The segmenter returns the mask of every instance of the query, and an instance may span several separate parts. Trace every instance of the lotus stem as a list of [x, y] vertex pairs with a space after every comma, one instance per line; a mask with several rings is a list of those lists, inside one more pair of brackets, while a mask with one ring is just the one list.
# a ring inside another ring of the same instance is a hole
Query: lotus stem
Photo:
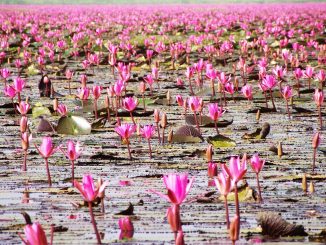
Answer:
[[258, 191], [258, 202], [261, 203], [262, 203], [261, 188], [259, 180], [259, 175], [257, 172], [256, 174], [257, 187]]
[[95, 234], [96, 234], [97, 242], [99, 244], [101, 244], [101, 240], [100, 235], [98, 231], [94, 216], [93, 212], [92, 203], [93, 202], [88, 202], [89, 212], [90, 212], [91, 220]]
[[127, 144], [128, 152], [130, 161], [131, 159], [132, 161], [132, 158], [131, 153], [129, 140], [126, 141], [128, 141]]
[[316, 172], [315, 171], [315, 164], [316, 160], [317, 148], [314, 148], [313, 153], [313, 160], [312, 169], [312, 173]]
[[71, 83], [70, 79], [68, 79], [68, 83], [69, 95], [71, 95]]
[[195, 110], [194, 112], [194, 116], [197, 128], [200, 134], [200, 131], [201, 133], [198, 120]]
[[162, 144], [166, 143], [165, 142], [165, 138], [164, 140], [165, 136], [165, 127], [163, 127], [162, 130]]
[[71, 179], [72, 182], [72, 186], [74, 186], [74, 160], [71, 160], [72, 172], [72, 181]]
[[214, 123], [217, 134], [219, 134], [218, 126], [217, 125], [217, 121], [214, 121]]
[[104, 200], [104, 196], [102, 199], [101, 197], [101, 213], [103, 213], [104, 215], [105, 211]]
[[300, 99], [300, 83], [298, 78], [297, 80], [297, 88], [298, 96]]
[[240, 233], [240, 214], [239, 203], [238, 190], [237, 186], [237, 182], [236, 181], [234, 188], [235, 198], [236, 214], [239, 217], [238, 230]]
[[131, 110], [130, 112], [130, 116], [134, 125], [136, 125], [136, 123], [133, 116]]
[[143, 103], [144, 112], [146, 112], [146, 108], [145, 101], [144, 93], [142, 93], [142, 97]]
[[191, 95], [194, 95], [193, 88], [192, 87], [191, 78], [188, 79], [189, 83], [189, 86]]
[[95, 98], [94, 103], [94, 107], [95, 119], [98, 119], [97, 104], [97, 100]]
[[270, 94], [272, 102], [273, 108], [276, 112], [276, 107], [274, 102], [273, 93], [272, 95], [272, 91], [270, 88]]
[[320, 129], [322, 130], [322, 119], [321, 106], [318, 106], [318, 110], [319, 118]]
[[51, 232], [50, 237], [50, 245], [54, 244], [53, 243], [54, 233], [54, 226], [52, 223], [51, 227], [51, 231], [49, 232]]
[[23, 171], [27, 171], [27, 163], [26, 165], [27, 159], [27, 150], [24, 150], [23, 163]]
[[212, 78], [211, 81], [212, 94], [213, 98], [215, 95], [215, 90], [214, 81]]
[[286, 100], [286, 107], [289, 119], [290, 119], [290, 113], [288, 104], [288, 100]]
[[53, 186], [52, 185], [51, 177], [49, 168], [48, 159], [49, 158], [45, 158], [45, 161], [47, 174], [49, 187]]
[[148, 139], [148, 143], [149, 149], [150, 158], [152, 158], [152, 151], [151, 146], [150, 139]]
[[230, 227], [229, 215], [228, 204], [227, 199], [227, 195], [224, 195], [224, 203], [226, 215], [226, 220], [227, 228], [229, 231]]
[[160, 123], [156, 122], [156, 126], [158, 134], [159, 143], [161, 143], [160, 130], [159, 124]]

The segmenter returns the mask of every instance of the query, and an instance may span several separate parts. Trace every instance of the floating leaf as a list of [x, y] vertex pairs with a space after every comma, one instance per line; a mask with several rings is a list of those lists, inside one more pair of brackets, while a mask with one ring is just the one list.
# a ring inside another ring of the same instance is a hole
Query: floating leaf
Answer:
[[42, 119], [41, 117], [37, 128], [37, 132], [55, 132], [55, 129], [51, 122], [46, 119], [42, 117]]
[[256, 129], [256, 131], [252, 133], [246, 133], [241, 137], [244, 139], [265, 139], [268, 134], [269, 134], [270, 130], [270, 124], [266, 122], [266, 123], [263, 124], [262, 128], [260, 128]]
[[26, 72], [26, 74], [30, 76], [37, 75], [39, 72], [39, 70], [35, 68], [34, 64], [33, 64], [27, 68], [25, 72]]
[[40, 116], [47, 115], [51, 116], [51, 112], [50, 112], [49, 108], [41, 106], [34, 106], [32, 110], [32, 117], [35, 118], [39, 117]]
[[[144, 99], [145, 103], [145, 106], [151, 105], [155, 104], [156, 100], [150, 98], [146, 98]], [[139, 101], [138, 106], [142, 107], [143, 105], [143, 99], [141, 98], [137, 101]]]
[[175, 134], [173, 134], [172, 142], [181, 143], [199, 143], [203, 141], [203, 139], [201, 135], [197, 129], [192, 126], [188, 125], [184, 125], [186, 126], [180, 126], [182, 127], [178, 128]]
[[225, 136], [219, 134], [212, 137], [208, 137], [207, 142], [211, 144], [216, 148], [233, 147], [237, 146], [236, 145], [236, 142], [233, 140]]
[[73, 116], [62, 117], [59, 119], [57, 129], [57, 133], [60, 134], [75, 135], [90, 134], [91, 132], [91, 126], [89, 122], [84, 118], [79, 116], [75, 116], [71, 115]]
[[[201, 124], [199, 125], [206, 127], [213, 127], [215, 126], [214, 122], [210, 117], [206, 116], [202, 116], [201, 120]], [[233, 123], [233, 119], [229, 120], [225, 119], [223, 119], [217, 122], [217, 126], [220, 128], [221, 127], [225, 127]], [[196, 125], [196, 121], [195, 120], [194, 115], [187, 115], [185, 118], [185, 122], [190, 125]]]

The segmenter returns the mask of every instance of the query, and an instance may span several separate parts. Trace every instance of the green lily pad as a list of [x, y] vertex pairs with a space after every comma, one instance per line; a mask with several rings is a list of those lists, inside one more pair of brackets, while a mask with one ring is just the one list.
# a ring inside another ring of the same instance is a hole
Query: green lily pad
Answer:
[[225, 136], [219, 134], [219, 135], [212, 136], [208, 137], [207, 142], [213, 145], [213, 147], [217, 148], [221, 148], [234, 147], [236, 146], [236, 142], [233, 140]]
[[[146, 98], [144, 99], [145, 103], [145, 106], [151, 105], [155, 104], [156, 100], [150, 98]], [[139, 102], [138, 104], [140, 108], [141, 107], [143, 106], [143, 99], [141, 98], [138, 100]]]
[[32, 117], [35, 118], [36, 118], [43, 115], [51, 115], [51, 113], [49, 109], [49, 108], [41, 106], [35, 106], [34, 108], [33, 106], [32, 113]]
[[35, 68], [34, 64], [33, 64], [26, 69], [26, 74], [30, 76], [37, 75], [39, 72], [39, 70]]
[[66, 117], [61, 117], [58, 122], [57, 131], [58, 134], [77, 135], [81, 135], [90, 134], [91, 132], [91, 125], [85, 118], [78, 116], [71, 115]]

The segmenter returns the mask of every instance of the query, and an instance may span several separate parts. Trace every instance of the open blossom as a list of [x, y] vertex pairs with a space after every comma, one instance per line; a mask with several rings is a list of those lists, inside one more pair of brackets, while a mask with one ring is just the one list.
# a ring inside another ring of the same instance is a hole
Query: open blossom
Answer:
[[123, 105], [126, 110], [130, 112], [134, 111], [137, 106], [138, 102], [137, 98], [133, 97], [126, 97], [128, 98], [124, 98], [123, 101]]
[[179, 106], [183, 106], [184, 102], [184, 101], [181, 95], [177, 94], [179, 95], [176, 95], [176, 100]]
[[188, 105], [189, 107], [193, 112], [198, 111], [200, 110], [202, 103], [202, 99], [196, 96], [193, 96], [189, 98], [188, 101]]
[[310, 67], [312, 66], [307, 66], [305, 71], [304, 72], [305, 77], [310, 79], [313, 78], [314, 74], [314, 68]]
[[92, 176], [87, 174], [88, 175], [84, 175], [82, 180], [82, 184], [81, 184], [76, 180], [74, 180], [74, 186], [79, 190], [83, 197], [85, 201], [89, 202], [93, 202], [97, 197], [99, 194], [100, 193], [104, 192], [105, 187], [109, 184], [108, 183], [106, 180], [103, 184], [95, 186]]
[[319, 91], [319, 89], [315, 89], [315, 92], [313, 96], [315, 102], [318, 107], [321, 107], [324, 101], [324, 95], [323, 91]]
[[239, 156], [235, 157], [233, 155], [230, 159], [229, 163], [229, 167], [224, 164], [222, 164], [222, 169], [230, 176], [232, 180], [235, 184], [240, 180], [241, 180], [247, 171], [247, 169], [246, 154], [241, 161]]
[[250, 98], [251, 100], [253, 96], [252, 93], [252, 86], [249, 84], [246, 85], [242, 87], [241, 91], [246, 98], [250, 100]]
[[221, 194], [221, 195], [226, 196], [230, 193], [232, 188], [233, 188], [233, 182], [232, 184], [231, 179], [225, 172], [221, 172], [214, 180], [217, 188]]
[[30, 105], [27, 103], [23, 101], [22, 100], [19, 104], [18, 106], [17, 104], [17, 109], [21, 115], [26, 115], [28, 112], [30, 108]]
[[232, 93], [233, 95], [235, 91], [234, 88], [234, 84], [231, 82], [229, 82], [225, 84], [224, 87], [226, 92], [232, 95]]
[[9, 69], [5, 68], [4, 68], [0, 70], [0, 75], [5, 79], [6, 79], [10, 76], [10, 72]]
[[77, 90], [78, 96], [81, 100], [87, 100], [90, 94], [90, 90], [86, 87], [82, 87], [84, 88], [80, 88]]
[[221, 117], [224, 113], [225, 112], [222, 107], [219, 107], [217, 103], [212, 103], [208, 105], [209, 115], [210, 116], [212, 120], [217, 121], [218, 121], [219, 117]]
[[81, 155], [82, 151], [81, 147], [79, 142], [76, 143], [71, 140], [69, 140], [67, 144], [67, 151], [65, 153], [66, 157], [71, 161], [74, 161]]
[[121, 126], [117, 126], [115, 129], [116, 132], [124, 139], [129, 139], [136, 130], [136, 126], [132, 124], [122, 124]]
[[319, 82], [324, 82], [326, 79], [326, 74], [324, 70], [321, 70], [317, 73], [316, 78]]
[[53, 154], [55, 153], [55, 147], [52, 142], [52, 138], [50, 137], [43, 137], [41, 145], [38, 149], [38, 146], [37, 149], [42, 157], [44, 158], [48, 158]]
[[102, 87], [97, 85], [92, 87], [92, 92], [95, 100], [98, 100], [101, 94], [102, 88]]
[[302, 78], [303, 74], [302, 70], [300, 68], [296, 68], [294, 71], [294, 75], [297, 80], [300, 80], [298, 79]]
[[114, 85], [113, 90], [114, 88], [114, 92], [117, 96], [121, 96], [121, 95], [125, 88], [125, 84], [123, 80], [118, 80]]
[[140, 130], [142, 136], [147, 139], [151, 139], [152, 137], [155, 133], [155, 127], [152, 125], [147, 125], [143, 126]]
[[18, 91], [18, 93], [22, 92], [22, 91], [25, 86], [25, 81], [19, 77], [18, 77], [14, 79], [13, 85], [17, 93]]
[[264, 86], [269, 89], [273, 89], [277, 84], [277, 81], [273, 75], [266, 75], [262, 82], [262, 86]]
[[67, 106], [61, 103], [61, 104], [58, 105], [57, 109], [58, 113], [62, 116], [66, 116], [68, 112]]
[[286, 86], [284, 87], [283, 87], [282, 91], [282, 95], [285, 100], [289, 100], [293, 95], [292, 88], [290, 86]]
[[10, 85], [7, 85], [4, 89], [4, 91], [5, 95], [11, 98], [12, 100], [16, 95], [16, 91], [14, 87]]
[[258, 174], [262, 169], [265, 163], [265, 160], [263, 160], [259, 158], [258, 154], [254, 154], [250, 160], [250, 162], [251, 166], [254, 171], [254, 172]]
[[46, 245], [48, 244], [46, 236], [44, 231], [42, 227], [39, 223], [36, 222], [32, 224], [28, 224], [24, 227], [24, 231], [26, 238], [27, 243], [31, 245]]
[[153, 192], [164, 198], [173, 204], [175, 204], [180, 205], [184, 200], [189, 192], [194, 180], [194, 177], [189, 180], [188, 178], [188, 174], [171, 174], [163, 176], [163, 180], [168, 192], [167, 195], [165, 195], [161, 193], [156, 191], [151, 190]]
[[66, 79], [68, 79], [68, 80], [72, 79], [72, 78], [74, 74], [71, 70], [67, 69], [65, 73]]
[[279, 79], [284, 77], [286, 74], [286, 68], [283, 69], [281, 66], [276, 66], [272, 71], [277, 78], [279, 78]]

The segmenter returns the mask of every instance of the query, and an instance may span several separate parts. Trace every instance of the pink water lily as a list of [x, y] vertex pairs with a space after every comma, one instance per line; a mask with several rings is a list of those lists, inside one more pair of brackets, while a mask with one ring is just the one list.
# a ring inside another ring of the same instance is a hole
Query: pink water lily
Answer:
[[63, 117], [67, 115], [68, 111], [67, 106], [61, 103], [61, 104], [58, 105], [57, 110], [59, 114]]
[[136, 126], [135, 125], [127, 124], [123, 124], [123, 125], [115, 127], [115, 132], [119, 134], [121, 138], [125, 140], [127, 144], [129, 156], [129, 159], [132, 159], [131, 155], [130, 146], [130, 141], [129, 139], [136, 130]]
[[319, 120], [320, 128], [322, 128], [323, 121], [322, 118], [321, 108], [324, 102], [324, 92], [321, 90], [320, 92], [319, 89], [315, 89], [315, 94], [314, 92], [313, 98], [317, 106], [319, 116]]
[[262, 202], [261, 189], [259, 179], [259, 174], [263, 167], [265, 163], [265, 160], [260, 159], [258, 155], [259, 154], [255, 154], [251, 157], [250, 162], [251, 166], [254, 171], [256, 174], [257, 185], [258, 191], [258, 201], [261, 202]]
[[168, 192], [166, 196], [160, 192], [156, 192], [158, 191], [151, 190], [152, 192], [157, 194], [173, 204], [179, 205], [183, 202], [187, 195], [194, 181], [194, 176], [190, 179], [188, 179], [188, 174], [171, 174], [163, 176], [163, 180]]
[[134, 231], [134, 227], [130, 217], [124, 217], [119, 219], [119, 223], [120, 233], [119, 238], [120, 240], [127, 239], [131, 239], [133, 237]]
[[4, 89], [4, 91], [5, 95], [11, 98], [12, 100], [16, 95], [16, 91], [14, 87], [10, 85], [7, 85]]
[[128, 111], [130, 114], [130, 116], [135, 126], [135, 124], [136, 124], [133, 116], [132, 113], [136, 108], [138, 104], [138, 102], [137, 98], [133, 97], [128, 97], [123, 100], [123, 105], [124, 109]]
[[288, 100], [292, 97], [293, 97], [292, 87], [291, 89], [291, 87], [287, 85], [288, 86], [283, 87], [282, 91], [281, 92], [282, 95], [286, 102], [286, 107], [288, 114], [289, 119], [290, 117], [290, 113], [288, 104]]
[[35, 245], [48, 245], [47, 239], [44, 231], [41, 225], [37, 222], [34, 223], [25, 225], [24, 230], [24, 231], [26, 238], [26, 244]]
[[224, 172], [221, 172], [218, 176], [218, 177], [214, 179], [215, 183], [216, 186], [219, 191], [223, 197], [224, 199], [224, 203], [226, 214], [226, 219], [227, 229], [229, 229], [230, 225], [229, 218], [229, 214], [228, 205], [227, 196], [231, 191], [231, 190], [233, 187], [233, 182], [231, 182], [231, 178]]
[[219, 107], [217, 103], [210, 103], [208, 106], [209, 115], [212, 120], [214, 121], [215, 127], [217, 134], [219, 134], [218, 128], [217, 125], [218, 120], [225, 112], [222, 107]]
[[28, 102], [21, 101], [19, 104], [18, 106], [17, 104], [17, 109], [20, 114], [26, 116], [26, 115], [28, 112], [30, 108], [30, 104], [26, 103]]
[[56, 149], [53, 143], [52, 142], [52, 138], [50, 137], [43, 137], [42, 142], [40, 147], [35, 146], [40, 155], [45, 159], [46, 168], [48, 179], [49, 186], [53, 185], [52, 184], [50, 172], [49, 168], [48, 159], [51, 155], [55, 153]]
[[243, 158], [241, 161], [239, 156], [235, 157], [233, 155], [230, 159], [229, 163], [229, 167], [224, 164], [222, 164], [222, 168], [231, 178], [234, 183], [236, 183], [242, 179], [242, 177], [246, 174], [247, 170], [247, 165], [246, 156], [245, 154]]
[[250, 84], [246, 84], [246, 85], [242, 87], [241, 91], [245, 97], [249, 100], [251, 100], [253, 97], [252, 90], [252, 86]]
[[140, 134], [141, 132], [142, 137], [146, 138], [148, 142], [150, 158], [152, 158], [152, 152], [151, 148], [150, 139], [154, 136], [155, 132], [155, 126], [151, 125], [147, 125], [143, 126], [140, 130]]
[[198, 120], [196, 112], [200, 112], [202, 107], [203, 102], [202, 98], [200, 98], [196, 96], [193, 96], [188, 99], [188, 104], [189, 108], [193, 111], [196, 124], [198, 130], [200, 133], [200, 129]]
[[101, 244], [101, 238], [97, 228], [93, 212], [92, 202], [94, 202], [96, 198], [97, 198], [99, 194], [104, 192], [105, 188], [108, 184], [106, 180], [103, 184], [101, 180], [98, 181], [99, 185], [95, 186], [92, 176], [87, 174], [88, 175], [84, 175], [82, 180], [82, 184], [81, 184], [76, 180], [74, 180], [74, 185], [79, 191], [82, 195], [84, 199], [88, 204], [90, 214], [93, 227], [97, 240], [98, 244]]

